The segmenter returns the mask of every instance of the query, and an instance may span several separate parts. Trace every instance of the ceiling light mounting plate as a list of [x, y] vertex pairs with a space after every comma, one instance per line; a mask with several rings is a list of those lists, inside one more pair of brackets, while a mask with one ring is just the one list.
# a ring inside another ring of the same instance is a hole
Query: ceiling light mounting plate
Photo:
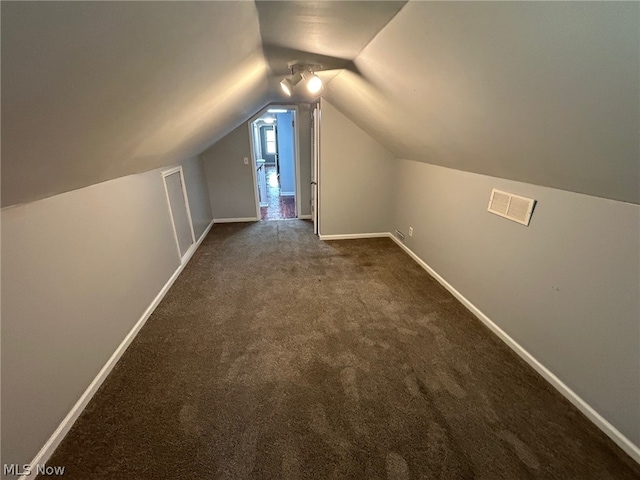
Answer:
[[316, 63], [312, 63], [295, 60], [288, 62], [288, 67], [292, 75], [297, 73], [301, 73], [307, 71], [314, 73], [318, 71], [322, 70], [322, 65]]

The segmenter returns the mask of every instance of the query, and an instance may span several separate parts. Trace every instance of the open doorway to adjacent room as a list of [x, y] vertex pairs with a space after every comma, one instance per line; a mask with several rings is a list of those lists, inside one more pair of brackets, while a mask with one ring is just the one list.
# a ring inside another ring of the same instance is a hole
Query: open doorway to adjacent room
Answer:
[[251, 137], [253, 160], [255, 171], [256, 185], [259, 213], [258, 217], [262, 220], [277, 220], [298, 218], [297, 198], [299, 194], [299, 173], [298, 146], [296, 126], [296, 118], [297, 108], [293, 106], [270, 106], [250, 122]]

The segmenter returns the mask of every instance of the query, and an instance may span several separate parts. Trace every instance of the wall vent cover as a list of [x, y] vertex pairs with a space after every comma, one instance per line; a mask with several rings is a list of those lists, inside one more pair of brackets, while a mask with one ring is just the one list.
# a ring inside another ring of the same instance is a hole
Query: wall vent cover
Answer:
[[528, 198], [516, 195], [495, 189], [493, 189], [491, 195], [488, 208], [488, 211], [495, 214], [519, 223], [528, 227], [535, 203], [535, 200]]

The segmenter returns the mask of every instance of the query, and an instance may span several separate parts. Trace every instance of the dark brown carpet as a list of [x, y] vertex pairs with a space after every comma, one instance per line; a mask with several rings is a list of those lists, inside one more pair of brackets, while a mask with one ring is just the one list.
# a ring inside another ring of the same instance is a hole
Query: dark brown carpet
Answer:
[[210, 234], [48, 463], [65, 466], [70, 479], [494, 479], [639, 479], [640, 469], [596, 428], [389, 239], [322, 242], [312, 235], [310, 223], [296, 220], [215, 225]]

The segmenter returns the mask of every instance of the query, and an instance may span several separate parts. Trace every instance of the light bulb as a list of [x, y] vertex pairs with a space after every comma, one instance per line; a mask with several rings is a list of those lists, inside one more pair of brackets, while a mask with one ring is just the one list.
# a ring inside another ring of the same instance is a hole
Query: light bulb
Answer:
[[307, 84], [307, 88], [310, 93], [314, 94], [319, 93], [323, 86], [322, 81], [318, 76], [314, 74], [308, 81]]

